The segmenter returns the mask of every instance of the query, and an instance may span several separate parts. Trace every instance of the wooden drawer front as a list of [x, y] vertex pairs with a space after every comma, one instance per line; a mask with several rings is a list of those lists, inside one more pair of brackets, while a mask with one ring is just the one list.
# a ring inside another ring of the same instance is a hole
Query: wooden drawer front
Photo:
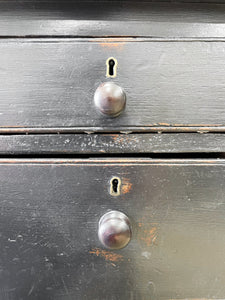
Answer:
[[[0, 249], [1, 253], [0, 270], [0, 298], [16, 300], [21, 299], [126, 299], [176, 299], [207, 298], [220, 299], [224, 297], [225, 263], [224, 259], [225, 245], [225, 161], [182, 161], [127, 160], [119, 161], [105, 160], [69, 161], [51, 160], [47, 161], [1, 160], [0, 169]], [[99, 218], [109, 210], [118, 210], [124, 212], [130, 218], [133, 234], [131, 242], [122, 250], [108, 250], [103, 248], [98, 240], [97, 231]], [[121, 196], [113, 196], [109, 193], [110, 179], [117, 175], [121, 180]]]
[[63, 37], [68, 36], [80, 36], [84, 37], [97, 36], [134, 36], [176, 38], [216, 38], [224, 38], [224, 15], [225, 11], [224, 0], [191, 0], [180, 0], [179, 2], [163, 1], [140, 1], [82, 0], [44, 0], [40, 1], [32, 0], [27, 1], [9, 0], [0, 0], [0, 36], [6, 37], [25, 36], [59, 36]]
[[[22, 130], [48, 128], [51, 132], [55, 127], [59, 132], [68, 129], [83, 131], [88, 130], [100, 130], [104, 131], [121, 130], [144, 130], [162, 127], [166, 129], [173, 127], [207, 127], [212, 128], [219, 125], [223, 131], [225, 124], [225, 72], [222, 66], [225, 59], [225, 42], [187, 41], [180, 42], [140, 40], [135, 42], [134, 39], [115, 39], [63, 40], [25, 40], [0, 41], [0, 131], [15, 130]], [[112, 119], [102, 115], [96, 110], [93, 100], [95, 91], [100, 84], [106, 81], [113, 81], [125, 90], [127, 97], [127, 105], [125, 111], [121, 116]], [[109, 57], [113, 57], [118, 61], [117, 76], [113, 78], [106, 78], [106, 61]]]

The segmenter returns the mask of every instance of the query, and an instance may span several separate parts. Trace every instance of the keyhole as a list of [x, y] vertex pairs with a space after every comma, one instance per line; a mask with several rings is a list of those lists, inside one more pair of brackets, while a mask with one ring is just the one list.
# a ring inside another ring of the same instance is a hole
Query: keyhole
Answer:
[[116, 77], [117, 65], [117, 60], [115, 58], [111, 57], [107, 59], [106, 64], [107, 68], [106, 75], [108, 77], [114, 77], [112, 78]]
[[108, 63], [109, 63], [109, 75], [112, 76], [114, 75], [114, 71], [115, 61], [112, 59], [110, 59]]
[[118, 179], [113, 179], [112, 183], [113, 187], [112, 186], [114, 193], [116, 193], [118, 192]]
[[121, 182], [120, 178], [116, 177], [115, 177], [111, 179], [110, 186], [111, 184], [110, 190], [110, 194], [114, 196], [116, 196], [120, 195], [120, 190]]

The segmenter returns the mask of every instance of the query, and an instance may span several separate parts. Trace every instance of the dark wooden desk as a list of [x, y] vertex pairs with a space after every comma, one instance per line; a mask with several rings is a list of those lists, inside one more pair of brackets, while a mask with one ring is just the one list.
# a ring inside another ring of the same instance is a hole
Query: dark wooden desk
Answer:
[[[0, 300], [120, 300], [225, 299], [225, 159], [225, 67], [225, 1], [98, 1], [9, 0], [0, 2]], [[111, 118], [99, 112], [94, 101], [95, 91], [102, 82], [114, 82], [126, 94], [126, 107], [119, 117]], [[99, 220], [112, 210], [113, 215], [104, 228]], [[122, 250], [108, 249], [102, 244], [118, 247], [124, 243], [124, 235], [128, 244]], [[107, 70], [109, 59], [113, 59], [115, 64], [113, 75]], [[118, 217], [118, 212], [126, 214], [124, 219]]]

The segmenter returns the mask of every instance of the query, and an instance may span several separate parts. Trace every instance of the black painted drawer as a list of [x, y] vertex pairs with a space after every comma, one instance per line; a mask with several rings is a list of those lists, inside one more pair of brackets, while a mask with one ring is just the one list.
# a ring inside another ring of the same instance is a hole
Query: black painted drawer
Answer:
[[31, 0], [27, 1], [9, 0], [0, 0], [0, 36], [5, 37], [31, 37], [38, 36], [47, 37], [51, 36], [64, 37], [98, 37], [102, 36], [109, 37], [127, 36], [140, 37], [187, 38], [224, 38], [225, 21], [224, 23], [225, 4], [225, 0], [186, 0], [172, 1], [168, 0], [158, 1], [147, 0], [143, 1], [134, 1], [124, 0], [120, 1], [104, 0]]
[[[220, 65], [225, 59], [225, 42], [185, 41], [158, 41], [142, 39], [137, 41], [133, 39], [122, 38], [113, 40], [107, 39], [71, 40], [24, 40], [0, 41], [0, 131], [15, 130], [22, 130], [48, 128], [51, 132], [55, 127], [59, 132], [67, 129], [78, 131], [93, 130], [110, 131], [119, 130], [144, 130], [162, 127], [168, 128], [175, 127], [212, 127], [225, 125], [225, 79], [224, 68]], [[104, 81], [113, 81], [125, 89], [127, 97], [127, 104], [125, 112], [117, 118], [110, 118], [100, 115], [95, 108], [93, 99], [96, 88]], [[116, 78], [106, 78], [106, 62], [109, 57], [114, 57], [118, 62]]]
[[[0, 169], [0, 250], [1, 254], [0, 267], [0, 298], [16, 300], [21, 299], [92, 299], [174, 299], [207, 298], [219, 299], [224, 296], [224, 292], [225, 210], [225, 160], [219, 160], [127, 160], [97, 160], [1, 160]], [[127, 247], [121, 250], [110, 251], [101, 246], [97, 236], [98, 221], [105, 212], [116, 209], [125, 213], [129, 216], [132, 225], [133, 237]], [[110, 196], [110, 179], [117, 175], [121, 180], [120, 196]]]

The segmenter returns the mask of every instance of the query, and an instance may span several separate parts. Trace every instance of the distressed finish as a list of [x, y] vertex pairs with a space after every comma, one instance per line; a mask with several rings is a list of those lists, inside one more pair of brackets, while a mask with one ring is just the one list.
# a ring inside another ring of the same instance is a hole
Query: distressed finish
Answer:
[[[219, 158], [225, 158], [225, 72], [223, 67], [225, 59], [225, 0], [181, 1], [142, 1], [0, 0], [0, 260], [0, 300], [204, 300], [225, 299], [225, 217], [225, 160]], [[125, 90], [127, 98], [126, 110], [117, 118], [108, 118], [100, 114], [95, 107], [93, 99], [97, 87], [105, 81], [114, 82]], [[120, 216], [120, 225], [110, 218], [99, 222], [102, 216], [108, 217], [108, 211], [118, 211], [113, 216]], [[212, 159], [161, 159], [164, 157], [215, 157]], [[119, 243], [109, 243], [109, 231], [120, 236]], [[111, 60], [115, 63], [115, 73], [107, 69], [106, 62]], [[124, 249], [116, 250], [105, 249], [103, 245], [114, 249], [122, 247], [129, 243]]]
[[[0, 169], [0, 234], [1, 269], [0, 276], [0, 298], [5, 300], [52, 299], [105, 299], [109, 300], [118, 299], [190, 299], [194, 298], [223, 299], [225, 293], [224, 280], [225, 223], [224, 219], [225, 207], [225, 161], [183, 160], [109, 160], [1, 160]], [[116, 251], [110, 251], [102, 248], [97, 235], [98, 222], [101, 216], [109, 210], [120, 210], [130, 217], [133, 234], [132, 240], [126, 248]], [[121, 177], [121, 195], [117, 197], [109, 195], [109, 183], [113, 176]]]
[[[101, 127], [103, 131], [119, 127], [122, 131], [135, 127], [140, 130], [146, 127], [201, 126], [212, 127], [225, 125], [225, 72], [220, 63], [225, 60], [225, 42], [194, 42], [182, 41], [178, 43], [171, 41], [151, 41], [147, 39], [137, 41], [129, 39], [102, 39], [78, 40], [74, 39], [66, 40], [13, 40], [0, 42], [0, 129], [13, 128], [50, 128], [59, 127], [62, 132], [64, 128], [73, 128], [76, 132], [76, 127], [89, 128]], [[118, 60], [117, 78], [111, 79], [125, 90], [127, 98], [127, 103], [125, 112], [117, 118], [113, 119], [102, 116], [96, 109], [93, 102], [94, 92], [101, 82], [106, 81], [106, 61], [109, 57], [114, 57]]]
[[202, 134], [198, 133], [156, 134], [148, 134], [143, 134], [64, 134], [56, 134], [18, 135], [0, 135], [0, 155], [85, 155], [94, 155], [115, 154], [119, 155], [132, 154], [137, 155], [155, 153], [171, 153], [200, 153], [210, 153], [212, 154], [225, 153], [225, 141], [224, 134]]

